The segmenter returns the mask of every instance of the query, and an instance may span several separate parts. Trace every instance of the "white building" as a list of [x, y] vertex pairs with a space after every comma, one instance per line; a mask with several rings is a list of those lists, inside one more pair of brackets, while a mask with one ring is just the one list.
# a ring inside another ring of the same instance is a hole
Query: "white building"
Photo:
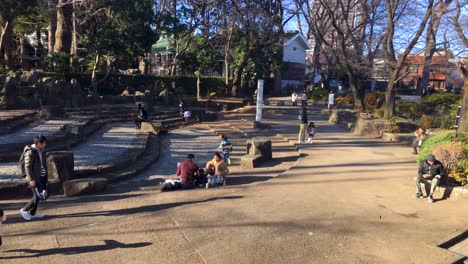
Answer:
[[281, 88], [284, 89], [293, 88], [297, 87], [302, 84], [305, 78], [306, 70], [306, 56], [307, 50], [313, 49], [303, 35], [297, 31], [293, 32], [289, 32], [284, 34], [283, 57], [283, 68], [281, 76]]

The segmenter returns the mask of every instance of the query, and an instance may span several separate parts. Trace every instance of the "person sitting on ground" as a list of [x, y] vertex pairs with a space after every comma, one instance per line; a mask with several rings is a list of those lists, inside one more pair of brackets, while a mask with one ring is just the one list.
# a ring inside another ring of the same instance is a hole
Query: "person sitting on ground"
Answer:
[[144, 108], [140, 102], [137, 106], [138, 110], [138, 114], [139, 113], [136, 119], [135, 120], [135, 124], [137, 129], [140, 129], [141, 127], [141, 123], [147, 119], [148, 117], [146, 110]]
[[192, 154], [188, 154], [186, 159], [184, 162], [180, 163], [177, 169], [176, 174], [176, 175], [180, 177], [181, 185], [182, 189], [189, 189], [193, 188], [195, 179], [198, 177], [198, 173], [199, 169], [197, 165], [194, 162], [195, 156]]
[[47, 143], [46, 136], [41, 135], [34, 138], [33, 144], [29, 146], [25, 146], [20, 162], [21, 169], [29, 185], [33, 192], [33, 196], [30, 202], [25, 207], [20, 210], [20, 214], [24, 219], [28, 221], [34, 218], [43, 218], [44, 214], [37, 213], [37, 209], [40, 201], [46, 200], [48, 196], [47, 192], [48, 178], [48, 174], [46, 164], [46, 159], [44, 151]]
[[415, 181], [416, 181], [416, 185], [417, 189], [416, 198], [423, 198], [421, 187], [421, 183], [424, 183], [427, 195], [427, 198], [430, 203], [434, 202], [433, 198], [433, 194], [440, 181], [445, 175], [445, 170], [443, 165], [440, 161], [436, 160], [436, 156], [429, 154], [425, 160], [421, 161], [419, 167], [418, 172], [418, 176]]
[[416, 138], [415, 139], [413, 142], [412, 147], [413, 145], [413, 154], [418, 154], [418, 148], [420, 148], [424, 139], [426, 139], [428, 135], [425, 129], [421, 127], [414, 133]]
[[219, 150], [222, 151], [223, 155], [223, 160], [226, 164], [230, 165], [231, 164], [230, 157], [230, 153], [232, 150], [232, 145], [230, 141], [228, 141], [228, 138], [226, 134], [222, 134], [221, 137], [223, 141], [220, 143]]
[[[223, 160], [221, 154], [216, 152], [214, 155], [213, 159], [211, 161], [207, 162], [206, 167], [208, 169], [214, 169], [215, 174], [214, 176], [223, 178], [223, 180], [222, 184], [225, 185], [227, 184], [226, 177], [229, 172], [229, 170], [226, 164]], [[209, 178], [208, 181], [206, 188], [207, 187], [208, 189], [211, 184], [212, 186], [212, 181], [211, 183]]]

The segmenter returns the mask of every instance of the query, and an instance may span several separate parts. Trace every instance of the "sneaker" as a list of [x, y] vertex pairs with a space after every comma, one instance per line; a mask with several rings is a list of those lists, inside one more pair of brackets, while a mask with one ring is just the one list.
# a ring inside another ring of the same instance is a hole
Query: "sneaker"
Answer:
[[205, 187], [206, 189], [210, 188], [210, 183], [206, 183]]
[[432, 197], [433, 196], [428, 196], [428, 198], [427, 198], [429, 203], [434, 203], [434, 201]]
[[39, 213], [34, 214], [36, 215], [31, 215], [32, 220], [33, 219], [38, 219], [46, 217], [44, 216], [46, 215]]
[[20, 215], [22, 216], [24, 220], [30, 221], [31, 219], [31, 214], [30, 216], [29, 212], [25, 211], [22, 209], [20, 211]]
[[417, 193], [416, 196], [416, 198], [423, 198], [423, 194], [421, 193]]

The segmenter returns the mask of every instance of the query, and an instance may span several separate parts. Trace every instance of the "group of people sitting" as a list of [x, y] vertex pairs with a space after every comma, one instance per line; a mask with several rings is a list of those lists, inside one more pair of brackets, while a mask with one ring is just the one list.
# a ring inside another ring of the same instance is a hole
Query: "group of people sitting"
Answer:
[[179, 180], [167, 180], [162, 184], [161, 189], [162, 191], [179, 189], [190, 189], [198, 187], [203, 187], [208, 188], [223, 185], [223, 186], [227, 185], [227, 176], [229, 173], [228, 164], [230, 164], [230, 153], [232, 150], [232, 146], [227, 137], [224, 133], [222, 136], [223, 141], [220, 144], [218, 149], [220, 152], [214, 153], [213, 159], [207, 162], [204, 168], [201, 168], [194, 162], [195, 158], [195, 154], [188, 154], [185, 161], [178, 164], [176, 174], [179, 178]]

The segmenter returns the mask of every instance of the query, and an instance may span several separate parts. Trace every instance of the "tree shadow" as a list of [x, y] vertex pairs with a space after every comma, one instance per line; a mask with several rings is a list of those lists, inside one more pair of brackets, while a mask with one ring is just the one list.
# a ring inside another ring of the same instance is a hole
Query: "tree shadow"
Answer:
[[104, 216], [116, 216], [129, 215], [148, 212], [155, 212], [176, 207], [193, 204], [204, 203], [219, 200], [231, 200], [243, 198], [243, 196], [224, 196], [220, 197], [213, 197], [208, 199], [202, 200], [182, 202], [168, 203], [167, 204], [151, 205], [137, 207], [114, 210], [91, 212], [61, 215], [54, 216], [57, 218], [68, 218], [81, 217]]
[[40, 250], [32, 249], [18, 249], [5, 251], [5, 252], [16, 253], [26, 253], [32, 255], [23, 256], [0, 257], [0, 259], [14, 259], [31, 258], [48, 256], [55, 255], [76, 255], [86, 253], [97, 252], [111, 250], [119, 248], [139, 248], [148, 246], [153, 244], [149, 242], [147, 242], [128, 244], [122, 243], [115, 240], [104, 240], [105, 245], [95, 245], [76, 247], [57, 248]]

